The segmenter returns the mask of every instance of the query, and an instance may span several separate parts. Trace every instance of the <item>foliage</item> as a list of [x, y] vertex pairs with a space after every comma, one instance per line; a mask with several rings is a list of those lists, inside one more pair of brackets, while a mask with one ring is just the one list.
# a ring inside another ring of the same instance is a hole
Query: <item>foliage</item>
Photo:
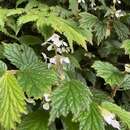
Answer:
[[130, 129], [130, 73], [130, 33], [129, 29], [130, 23], [130, 4], [129, 0], [75, 0], [7, 0], [9, 1], [0, 0], [0, 129], [3, 130], [107, 130], [111, 129], [126, 130]]

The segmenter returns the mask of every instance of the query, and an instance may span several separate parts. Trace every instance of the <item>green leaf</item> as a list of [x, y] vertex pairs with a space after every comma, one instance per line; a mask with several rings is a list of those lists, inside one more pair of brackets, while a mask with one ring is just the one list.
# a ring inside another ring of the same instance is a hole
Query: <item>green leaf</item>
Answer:
[[124, 78], [121, 82], [120, 85], [119, 85], [121, 89], [125, 90], [129, 90], [130, 88], [130, 75], [128, 73], [127, 76], [126, 74]]
[[7, 20], [8, 22], [8, 17], [14, 15], [18, 14], [22, 14], [24, 11], [24, 10], [19, 8], [15, 9], [6, 9], [0, 8], [0, 31], [6, 34], [6, 35], [10, 35], [7, 31], [5, 27]]
[[46, 92], [51, 89], [52, 84], [56, 81], [57, 78], [55, 72], [51, 70], [49, 70], [45, 64], [38, 62], [34, 62], [34, 63], [26, 65], [26, 64], [22, 66], [17, 76], [18, 76], [18, 80], [21, 85], [22, 86], [24, 91], [26, 91], [27, 95], [31, 97], [32, 96], [36, 97], [34, 98], [38, 98], [44, 95], [42, 94], [45, 92]]
[[88, 40], [84, 34], [82, 33], [83, 31], [84, 30], [78, 27], [77, 26], [76, 24], [71, 22], [59, 17], [52, 15], [51, 15], [45, 20], [47, 20], [47, 24], [49, 25], [57, 31], [64, 34], [68, 40], [68, 41], [71, 47], [73, 42], [73, 41], [78, 42], [76, 43], [82, 46], [86, 49], [86, 41]]
[[100, 111], [98, 107], [95, 103], [92, 103], [90, 106], [90, 110], [88, 111], [82, 112], [78, 118], [78, 119], [80, 122], [80, 129], [78, 130], [105, 130], [104, 125], [103, 119], [101, 115]]
[[130, 112], [128, 112], [123, 109], [115, 104], [108, 102], [103, 102], [102, 105], [102, 107], [117, 115], [121, 120], [123, 122], [127, 124], [130, 129]]
[[71, 80], [69, 81], [65, 81], [63, 85], [62, 86], [57, 88], [53, 93], [52, 98], [52, 105], [51, 103], [52, 107], [50, 117], [50, 121], [54, 121], [55, 118], [61, 116], [61, 115], [66, 116], [67, 116], [67, 114], [71, 111], [72, 113], [77, 115], [80, 112], [86, 109], [89, 109], [89, 106], [91, 102], [91, 93], [89, 89], [81, 82], [77, 80]]
[[120, 84], [120, 83], [123, 78], [123, 73], [120, 72], [122, 71], [120, 71], [115, 67], [111, 64], [107, 62], [97, 61], [96, 60], [92, 67], [97, 71], [97, 76], [98, 76], [104, 79], [106, 83], [110, 85], [111, 87], [115, 87], [115, 84], [116, 86]]
[[4, 55], [7, 59], [11, 61], [12, 64], [19, 68], [25, 65], [28, 65], [34, 63], [32, 62], [37, 62], [38, 60], [38, 58], [32, 48], [31, 48], [24, 44], [20, 45], [15, 43], [11, 44], [4, 44]]
[[25, 107], [24, 96], [22, 91], [17, 81], [14, 76], [9, 72], [7, 72], [1, 77], [0, 82], [0, 122], [5, 128], [10, 130], [15, 128], [16, 124], [15, 122], [20, 123], [21, 118], [20, 120], [21, 113], [24, 113], [25, 111]]
[[[21, 26], [26, 23], [31, 22], [36, 22], [36, 23], [38, 30], [43, 30], [43, 28], [47, 26], [44, 25], [51, 26], [55, 31], [59, 31], [57, 32], [61, 33], [66, 36], [67, 39], [72, 49], [72, 44], [74, 41], [78, 44], [85, 48], [86, 50], [86, 41], [90, 40], [88, 39], [87, 39], [83, 29], [79, 28], [75, 22], [71, 22], [67, 20], [60, 17], [54, 15], [53, 12], [49, 14], [48, 15], [47, 9], [45, 9], [41, 11], [34, 9], [33, 8], [30, 12], [22, 16], [18, 19], [18, 26]], [[44, 33], [43, 31], [42, 34]]]
[[23, 15], [20, 17], [18, 19], [17, 23], [18, 27], [20, 27], [24, 24], [28, 23], [29, 22], [33, 22], [37, 21], [38, 17], [38, 15], [39, 11], [35, 10], [31, 10], [27, 12], [29, 13], [27, 15]]
[[104, 91], [96, 89], [91, 89], [91, 91], [93, 95], [93, 99], [95, 102], [100, 104], [101, 103], [105, 101], [108, 101], [113, 102], [115, 101], [111, 98], [110, 94]]
[[69, 0], [69, 9], [71, 9], [74, 14], [78, 13], [78, 1], [76, 0]]
[[19, 41], [22, 45], [23, 43], [29, 45], [41, 44], [43, 41], [38, 37], [31, 35], [21, 35], [23, 36], [19, 37]]
[[97, 33], [95, 34], [97, 38], [98, 44], [101, 44], [99, 43], [107, 37], [107, 24], [104, 22], [99, 21], [99, 23], [98, 21], [95, 25], [95, 29], [93, 30]]
[[52, 27], [46, 24], [44, 21], [38, 20], [37, 23], [37, 28], [40, 33], [44, 36], [45, 40], [46, 40], [53, 35], [54, 31]]
[[6, 16], [8, 11], [5, 9], [0, 8], [0, 31], [4, 32], [5, 28]]
[[49, 116], [47, 112], [45, 112], [42, 110], [37, 110], [37, 111], [30, 113], [26, 116], [24, 117], [20, 125], [19, 126], [18, 130], [49, 130], [48, 121]]
[[114, 21], [113, 26], [115, 30], [115, 31], [117, 34], [119, 38], [119, 39], [123, 40], [127, 38], [128, 38], [129, 33], [130, 35], [128, 27], [126, 25], [119, 21]]
[[81, 27], [86, 29], [89, 28], [90, 29], [99, 21], [97, 17], [89, 13], [83, 12], [84, 13], [80, 13], [81, 18], [80, 21], [80, 25]]
[[120, 47], [125, 49], [125, 54], [129, 54], [130, 56], [130, 39], [126, 39], [128, 40], [124, 40], [122, 46]]
[[7, 71], [7, 67], [5, 63], [4, 62], [0, 60], [0, 77]]

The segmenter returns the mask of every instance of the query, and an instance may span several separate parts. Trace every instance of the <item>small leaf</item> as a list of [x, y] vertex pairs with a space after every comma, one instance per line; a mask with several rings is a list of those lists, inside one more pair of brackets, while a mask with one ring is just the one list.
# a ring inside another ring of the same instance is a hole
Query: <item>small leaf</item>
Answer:
[[51, 104], [52, 106], [50, 118], [50, 121], [54, 121], [55, 118], [61, 116], [61, 115], [66, 116], [67, 116], [67, 114], [71, 111], [72, 113], [77, 115], [80, 112], [86, 109], [89, 109], [89, 106], [91, 102], [91, 93], [89, 89], [88, 90], [87, 86], [83, 85], [82, 82], [76, 80], [72, 80], [70, 81], [65, 81], [63, 85], [55, 90], [53, 93], [52, 98], [52, 104]]
[[130, 88], [130, 75], [128, 74], [126, 75], [125, 75], [124, 79], [122, 81], [119, 86], [120, 86], [121, 89], [125, 90], [129, 90]]
[[78, 130], [105, 130], [104, 125], [103, 119], [101, 115], [100, 111], [98, 107], [95, 103], [92, 103], [90, 106], [90, 110], [88, 111], [82, 112], [78, 118], [78, 119], [80, 122], [80, 129]]
[[4, 62], [0, 60], [0, 76], [1, 76], [7, 71], [7, 67], [5, 63]]
[[51, 70], [49, 70], [45, 64], [38, 62], [33, 62], [35, 63], [24, 65], [22, 66], [17, 76], [18, 76], [18, 80], [21, 85], [28, 95], [29, 96], [35, 96], [33, 97], [38, 98], [44, 95], [42, 94], [45, 92], [46, 92], [51, 89], [52, 84], [56, 81], [57, 78], [55, 72]]
[[81, 18], [80, 21], [80, 27], [87, 29], [87, 28], [91, 29], [98, 21], [98, 18], [95, 16], [89, 13], [83, 12], [84, 13], [80, 13]]
[[31, 48], [24, 44], [20, 45], [19, 45], [15, 43], [11, 44], [4, 44], [4, 55], [7, 59], [11, 61], [12, 64], [19, 68], [25, 65], [28, 65], [34, 63], [32, 62], [37, 62], [38, 60], [38, 58], [32, 48]]
[[121, 119], [121, 121], [127, 124], [130, 129], [130, 112], [125, 111], [125, 110], [115, 104], [108, 102], [103, 102], [102, 105], [102, 107], [115, 114]]
[[125, 54], [129, 54], [130, 56], [130, 39], [126, 39], [128, 40], [124, 40], [122, 46], [120, 47], [125, 49]]
[[110, 84], [111, 87], [115, 87], [116, 84], [116, 86], [119, 85], [122, 80], [124, 76], [123, 77], [123, 73], [120, 72], [122, 71], [120, 71], [115, 67], [111, 64], [106, 62], [99, 61], [95, 61], [95, 62], [92, 67], [97, 71], [97, 76], [98, 76], [104, 79], [107, 84]]
[[78, 13], [78, 0], [69, 0], [69, 9], [71, 9], [74, 14]]
[[94, 35], [96, 35], [98, 43], [99, 46], [100, 42], [106, 38], [107, 38], [107, 24], [104, 22], [99, 21], [99, 23], [98, 21], [95, 25], [95, 29], [93, 30], [97, 33]]
[[5, 128], [10, 130], [15, 128], [16, 127], [16, 123], [14, 122], [20, 123], [21, 118], [20, 120], [21, 113], [24, 113], [25, 111], [25, 107], [24, 96], [22, 91], [19, 85], [14, 76], [9, 72], [7, 72], [1, 77], [0, 82], [0, 122]]
[[127, 38], [128, 38], [129, 33], [130, 35], [128, 27], [126, 25], [119, 21], [114, 21], [113, 26], [115, 30], [115, 31], [117, 34], [119, 38], [119, 39], [123, 40]]
[[47, 112], [45, 112], [42, 110], [37, 110], [37, 111], [30, 113], [26, 116], [24, 117], [20, 125], [19, 126], [18, 130], [49, 130], [48, 121], [49, 116]]

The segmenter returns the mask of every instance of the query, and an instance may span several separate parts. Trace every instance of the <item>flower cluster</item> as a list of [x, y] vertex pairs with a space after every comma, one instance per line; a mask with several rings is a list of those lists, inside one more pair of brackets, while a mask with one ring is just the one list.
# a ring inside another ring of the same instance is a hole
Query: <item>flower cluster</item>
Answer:
[[60, 63], [61, 64], [68, 64], [70, 63], [69, 58], [61, 55], [62, 53], [66, 53], [70, 52], [70, 48], [68, 47], [67, 43], [60, 39], [60, 36], [54, 33], [47, 41], [42, 44], [43, 45], [49, 44], [49, 46], [47, 48], [48, 51], [50, 51], [54, 50], [56, 53], [56, 55], [50, 58], [48, 57], [47, 56], [45, 53], [42, 53], [43, 56], [46, 62], [49, 61], [48, 66], [49, 69], [53, 63], [55, 66], [57, 63], [57, 59]]

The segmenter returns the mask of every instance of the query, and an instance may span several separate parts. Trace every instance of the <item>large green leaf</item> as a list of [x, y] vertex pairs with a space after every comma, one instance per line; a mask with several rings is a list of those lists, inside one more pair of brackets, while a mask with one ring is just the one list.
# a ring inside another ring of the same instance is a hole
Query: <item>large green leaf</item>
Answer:
[[78, 119], [80, 122], [80, 129], [78, 130], [105, 130], [104, 125], [103, 119], [101, 115], [100, 111], [98, 107], [95, 103], [92, 103], [90, 107], [90, 110], [88, 111], [82, 112], [78, 118]]
[[85, 49], [86, 47], [86, 42], [84, 41], [87, 41], [86, 36], [81, 32], [84, 30], [79, 28], [79, 26], [78, 28], [76, 24], [71, 22], [59, 17], [53, 15], [49, 15], [48, 19], [47, 17], [46, 19], [46, 23], [56, 30], [57, 31], [64, 34], [68, 40], [71, 47], [73, 42], [73, 41], [78, 42], [76, 43], [84, 47]]
[[82, 111], [86, 109], [89, 109], [89, 106], [91, 102], [91, 95], [90, 90], [86, 87], [88, 86], [83, 85], [82, 82], [75, 80], [71, 80], [69, 81], [65, 81], [65, 82], [62, 86], [58, 88], [53, 92], [52, 99], [52, 105], [51, 103], [52, 107], [51, 112], [50, 121], [54, 121], [55, 118], [61, 116], [61, 115], [66, 116], [70, 111], [74, 114], [77, 114]]
[[37, 110], [37, 111], [30, 113], [26, 116], [24, 117], [18, 129], [19, 130], [49, 130], [48, 124], [48, 120], [49, 116], [47, 112], [45, 112], [42, 110]]
[[130, 129], [130, 112], [125, 111], [125, 110], [115, 104], [114, 104], [110, 102], [103, 102], [102, 105], [102, 107], [117, 115], [121, 120], [123, 122], [127, 124]]
[[18, 74], [18, 80], [22, 87], [23, 87], [24, 91], [26, 91], [29, 97], [30, 96], [35, 96], [35, 98], [42, 96], [44, 92], [47, 92], [49, 90], [56, 79], [56, 75], [54, 71], [48, 69], [47, 67], [48, 66], [43, 63], [38, 62], [34, 62], [34, 63], [27, 65], [26, 64], [22, 66], [19, 73]]
[[1, 77], [0, 82], [0, 122], [5, 128], [10, 130], [15, 128], [16, 123], [14, 122], [20, 123], [20, 117], [21, 113], [24, 113], [25, 111], [25, 107], [24, 96], [22, 91], [19, 85], [14, 76], [9, 72], [7, 72]]
[[80, 13], [81, 18], [80, 21], [80, 26], [83, 28], [89, 28], [90, 29], [99, 21], [97, 17], [89, 13], [83, 12], [84, 13]]
[[97, 76], [98, 76], [104, 79], [106, 83], [111, 85], [111, 87], [115, 87], [116, 84], [116, 86], [119, 85], [124, 76], [118, 69], [111, 64], [106, 62], [99, 61], [95, 61], [95, 62], [92, 67], [97, 71]]
[[0, 76], [1, 76], [7, 71], [7, 67], [5, 63], [4, 62], [0, 60]]
[[34, 63], [32, 62], [37, 62], [38, 60], [38, 58], [32, 48], [31, 48], [24, 44], [20, 45], [19, 45], [15, 43], [11, 44], [4, 44], [4, 55], [7, 59], [11, 61], [11, 63], [15, 65], [15, 66], [19, 68], [25, 65], [28, 65]]
[[[71, 47], [73, 42], [73, 41], [78, 42], [76, 43], [84, 47], [85, 49], [86, 47], [86, 41], [90, 40], [88, 39], [87, 39], [85, 35], [84, 30], [80, 28], [73, 22], [71, 22], [60, 17], [54, 15], [53, 12], [49, 14], [48, 15], [47, 9], [41, 11], [34, 9], [31, 10], [31, 11], [26, 14], [22, 16], [18, 19], [18, 26], [21, 26], [26, 23], [31, 22], [36, 22], [38, 27], [37, 26], [38, 30], [43, 30], [43, 27], [44, 29], [45, 25], [50, 26], [55, 30], [59, 32], [60, 33], [64, 34], [68, 40], [70, 44]], [[41, 25], [42, 23], [42, 27]], [[40, 28], [39, 27], [40, 24]], [[42, 29], [40, 29], [41, 27]], [[42, 31], [41, 33], [43, 33]]]
[[129, 30], [127, 26], [121, 22], [117, 20], [115, 22], [114, 20], [113, 26], [115, 30], [115, 31], [117, 34], [119, 38], [119, 39], [123, 40], [129, 37], [127, 36], [130, 34]]

